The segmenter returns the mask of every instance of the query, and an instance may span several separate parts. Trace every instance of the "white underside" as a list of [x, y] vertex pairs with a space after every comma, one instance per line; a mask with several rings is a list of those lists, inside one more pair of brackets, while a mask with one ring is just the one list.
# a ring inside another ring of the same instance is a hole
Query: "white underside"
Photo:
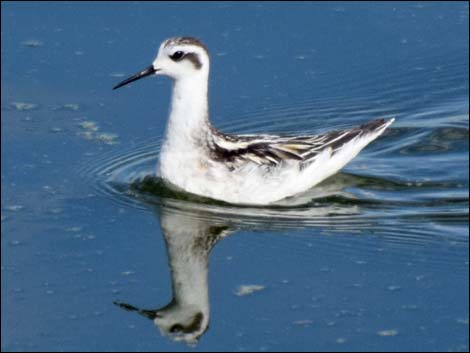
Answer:
[[380, 135], [394, 121], [392, 120], [378, 131], [351, 140], [333, 154], [331, 149], [327, 148], [316, 156], [308, 166], [301, 169], [298, 161], [290, 160], [285, 161], [279, 166], [267, 172], [265, 168], [251, 162], [238, 169], [231, 171], [222, 163], [213, 161], [205, 154], [204, 150], [181, 144], [164, 144], [160, 157], [158, 172], [161, 177], [177, 187], [187, 192], [215, 199], [237, 204], [256, 204], [260, 205], [269, 204], [306, 191], [330, 176], [336, 173], [355, 157], [363, 148]]

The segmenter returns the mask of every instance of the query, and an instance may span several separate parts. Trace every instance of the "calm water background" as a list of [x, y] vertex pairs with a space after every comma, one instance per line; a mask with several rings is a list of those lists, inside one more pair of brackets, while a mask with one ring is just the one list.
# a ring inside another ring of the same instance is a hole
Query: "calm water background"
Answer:
[[[419, 350], [468, 351], [469, 274], [468, 265], [469, 69], [468, 3], [157, 3], [2, 3], [1, 162], [1, 351], [48, 350], [258, 350]], [[249, 209], [197, 202], [172, 193], [153, 180], [149, 185], [135, 181], [153, 172], [165, 125], [171, 86], [168, 79], [148, 79], [114, 92], [112, 85], [150, 64], [162, 39], [176, 35], [192, 35], [203, 39], [212, 52], [210, 92], [212, 120], [217, 127], [230, 132], [313, 132], [355, 125], [377, 117], [397, 117], [397, 121], [385, 135], [364, 150], [344, 171], [322, 184], [314, 195], [304, 195], [295, 206]], [[193, 245], [195, 228], [230, 231], [210, 252], [208, 279], [210, 326], [197, 345], [187, 345], [162, 335], [150, 320], [112, 304], [115, 300], [150, 310], [170, 303], [172, 280], [168, 257], [175, 256], [166, 246], [181, 231]], [[166, 242], [159, 224], [167, 222]], [[257, 285], [245, 294], [243, 285]]]

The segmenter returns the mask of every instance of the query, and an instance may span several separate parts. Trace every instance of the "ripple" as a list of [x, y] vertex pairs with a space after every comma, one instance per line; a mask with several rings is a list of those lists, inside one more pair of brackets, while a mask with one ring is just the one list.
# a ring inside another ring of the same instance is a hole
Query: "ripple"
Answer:
[[[239, 107], [226, 112], [228, 119], [215, 124], [221, 129], [228, 132], [247, 133], [266, 132], [267, 125], [275, 133], [309, 134], [347, 127], [378, 117], [397, 117], [397, 122], [376, 142], [367, 147], [345, 172], [339, 173], [307, 192], [266, 207], [240, 207], [173, 190], [155, 175], [161, 141], [157, 138], [136, 143], [126, 149], [120, 148], [87, 163], [79, 171], [97, 193], [119, 204], [148, 212], [163, 208], [167, 211], [181, 213], [212, 222], [227, 224], [237, 229], [260, 230], [287, 230], [317, 228], [321, 234], [349, 235], [358, 234], [361, 238], [353, 237], [345, 241], [352, 250], [376, 251], [376, 240], [380, 239], [397, 249], [427, 245], [433, 242], [468, 247], [468, 214], [468, 175], [446, 168], [446, 158], [462, 162], [462, 168], [468, 167], [468, 85], [462, 84], [461, 77], [468, 77], [468, 66], [461, 63], [460, 57], [446, 58], [432, 56], [419, 58], [397, 65], [398, 69], [384, 73], [379, 67], [360, 72], [348, 81], [341, 77], [341, 85], [353, 93], [346, 97], [335, 95], [286, 103], [271, 103], [241, 111]], [[334, 77], [327, 84], [333, 86], [339, 83]], [[447, 173], [436, 174], [437, 166]], [[291, 236], [287, 246], [295, 246]], [[323, 87], [309, 88], [317, 90]]]
[[[173, 213], [180, 213], [218, 224], [228, 224], [237, 229], [280, 230], [318, 228], [333, 234], [356, 233], [365, 234], [371, 232], [395, 245], [423, 245], [433, 241], [441, 241], [440, 234], [433, 229], [415, 225], [427, 222], [456, 225], [468, 222], [468, 197], [421, 197], [422, 193], [455, 189], [459, 185], [452, 182], [418, 181], [407, 181], [347, 173], [339, 173], [306, 193], [269, 206], [251, 207], [236, 206], [186, 193], [169, 188], [162, 179], [153, 176], [160, 146], [160, 141], [151, 140], [143, 142], [126, 153], [113, 153], [88, 165], [80, 171], [81, 175], [87, 178], [90, 185], [94, 186], [96, 192], [122, 205], [150, 212], [162, 207]], [[448, 232], [447, 238], [468, 246], [468, 238], [463, 238], [457, 233]], [[447, 209], [451, 204], [455, 210], [449, 213]]]
[[[274, 132], [301, 132], [310, 133], [335, 128], [342, 128], [380, 117], [397, 117], [397, 125], [410, 124], [428, 127], [434, 127], [457, 123], [459, 127], [468, 129], [468, 79], [461, 79], [468, 76], [468, 58], [462, 58], [460, 53], [443, 57], [430, 52], [429, 55], [416, 58], [407, 58], [402, 62], [392, 65], [393, 69], [384, 71], [381, 65], [360, 67], [355, 73], [347, 77], [343, 75], [312, 83], [306, 80], [308, 86], [300, 88], [304, 97], [296, 102], [280, 103], [271, 102], [255, 109], [240, 112], [238, 107], [229, 115], [232, 121], [226, 126], [229, 131], [242, 132], [253, 132], [266, 131], [266, 125]], [[317, 97], [317, 92], [332, 92], [330, 96]], [[245, 120], [241, 130], [235, 130], [241, 120]], [[251, 116], [250, 122], [246, 117]]]

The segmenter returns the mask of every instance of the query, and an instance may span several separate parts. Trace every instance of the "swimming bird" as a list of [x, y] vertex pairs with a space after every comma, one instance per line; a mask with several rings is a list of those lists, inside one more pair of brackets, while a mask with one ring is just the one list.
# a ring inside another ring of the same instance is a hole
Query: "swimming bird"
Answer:
[[164, 41], [159, 48], [157, 56], [150, 66], [116, 85], [113, 89], [119, 88], [132, 82], [151, 75], [164, 75], [173, 79], [173, 89], [169, 116], [157, 171], [160, 177], [172, 186], [190, 193], [235, 204], [267, 205], [306, 191], [337, 172], [355, 157], [364, 147], [381, 135], [394, 120], [377, 119], [349, 129], [339, 130], [313, 135], [284, 136], [267, 134], [234, 135], [221, 132], [210, 123], [208, 104], [208, 86], [210, 66], [209, 49], [198, 39], [191, 37], [174, 37]]

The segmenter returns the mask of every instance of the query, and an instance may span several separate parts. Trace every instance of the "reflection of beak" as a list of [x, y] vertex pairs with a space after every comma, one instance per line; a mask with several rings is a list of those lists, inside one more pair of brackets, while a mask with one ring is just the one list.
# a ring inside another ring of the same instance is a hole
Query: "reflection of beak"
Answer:
[[125, 310], [130, 311], [135, 311], [139, 313], [139, 314], [152, 320], [156, 318], [161, 318], [162, 316], [159, 312], [158, 310], [150, 310], [140, 309], [129, 304], [124, 303], [120, 302], [113, 302], [115, 305]]
[[152, 65], [142, 71], [120, 82], [120, 83], [113, 87], [113, 91], [114, 90], [134, 81], [138, 80], [145, 77], [153, 74], [160, 70], [159, 69], [155, 69]]

